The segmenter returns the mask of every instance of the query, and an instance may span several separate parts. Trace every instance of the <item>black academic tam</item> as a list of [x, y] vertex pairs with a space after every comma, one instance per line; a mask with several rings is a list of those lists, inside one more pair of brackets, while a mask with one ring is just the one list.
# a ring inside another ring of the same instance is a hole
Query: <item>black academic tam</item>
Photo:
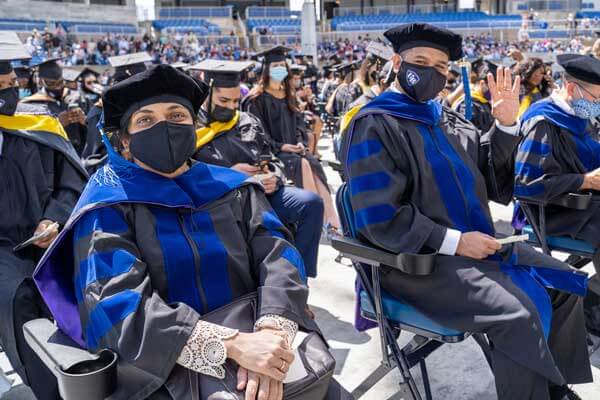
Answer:
[[595, 85], [600, 85], [600, 60], [590, 55], [568, 54], [557, 55], [557, 63], [564, 68], [565, 72], [574, 78]]
[[455, 61], [460, 59], [463, 55], [462, 46], [462, 38], [460, 35], [448, 30], [424, 23], [411, 23], [392, 28], [386, 31], [384, 35], [392, 44], [395, 53], [399, 53], [406, 50], [417, 47], [429, 47], [438, 49], [448, 54], [450, 61]]
[[196, 81], [184, 73], [168, 65], [157, 65], [147, 70], [118, 83], [106, 91], [103, 97], [103, 101], [106, 129], [119, 129], [123, 119], [128, 117], [134, 111], [144, 105], [160, 102], [177, 102], [189, 108], [193, 115], [197, 114], [200, 107], [208, 94], [208, 86], [200, 81]]

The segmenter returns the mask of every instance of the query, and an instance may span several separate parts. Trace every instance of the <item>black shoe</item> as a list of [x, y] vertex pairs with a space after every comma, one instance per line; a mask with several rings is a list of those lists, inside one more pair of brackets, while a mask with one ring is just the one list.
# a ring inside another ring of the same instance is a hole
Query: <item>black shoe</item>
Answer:
[[552, 386], [549, 388], [550, 396], [550, 400], [582, 400], [580, 396], [579, 396], [567, 386]]

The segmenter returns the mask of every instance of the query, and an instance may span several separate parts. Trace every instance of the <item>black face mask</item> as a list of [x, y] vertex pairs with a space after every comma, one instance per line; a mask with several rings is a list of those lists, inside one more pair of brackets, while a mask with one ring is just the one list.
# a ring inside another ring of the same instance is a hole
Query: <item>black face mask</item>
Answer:
[[62, 96], [64, 89], [64, 88], [59, 89], [55, 90], [51, 90], [46, 87], [45, 90], [47, 94], [51, 97], [56, 100], [62, 100]]
[[215, 104], [213, 110], [211, 114], [212, 119], [219, 122], [228, 122], [232, 120], [235, 114], [235, 110], [217, 105]]
[[18, 104], [19, 98], [19, 90], [15, 87], [11, 87], [1, 90], [0, 91], [0, 114], [10, 116], [14, 115]]
[[160, 172], [167, 173], [172, 173], [182, 166], [193, 154], [196, 148], [196, 138], [194, 125], [188, 125], [171, 123], [166, 121], [162, 121], [147, 129], [131, 135], [130, 150], [131, 154], [137, 159], [152, 168]]
[[414, 100], [418, 102], [425, 102], [434, 98], [444, 89], [446, 82], [446, 77], [433, 67], [423, 66], [406, 62], [402, 62], [400, 69], [397, 75], [400, 85], [406, 94]]

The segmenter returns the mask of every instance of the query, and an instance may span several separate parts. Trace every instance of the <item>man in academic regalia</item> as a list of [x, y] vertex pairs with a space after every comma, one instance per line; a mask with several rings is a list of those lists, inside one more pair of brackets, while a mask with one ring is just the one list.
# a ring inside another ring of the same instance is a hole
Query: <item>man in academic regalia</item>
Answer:
[[[596, 118], [600, 116], [600, 59], [573, 54], [565, 54], [557, 57], [558, 64], [565, 69], [560, 90], [555, 91], [549, 98], [533, 104], [522, 117], [522, 131], [524, 138], [516, 158], [516, 170], [515, 193], [521, 197], [537, 200], [548, 200], [554, 197], [571, 192], [600, 190], [600, 145], [595, 127]], [[591, 243], [596, 249], [600, 248], [600, 202], [594, 198], [588, 210], [577, 210], [554, 206], [546, 206], [546, 230], [549, 235], [568, 236]], [[597, 293], [590, 293], [586, 299], [586, 321], [588, 329], [596, 333], [600, 332], [600, 310]], [[600, 254], [597, 249], [594, 258], [595, 271], [600, 271]]]
[[[600, 144], [590, 136], [586, 129], [590, 119], [600, 116], [600, 60], [592, 57], [571, 54], [557, 56], [557, 61], [565, 70], [561, 89], [553, 93], [550, 97], [531, 106], [522, 118], [522, 132], [524, 139], [519, 148], [516, 160], [516, 172], [515, 193], [520, 196], [537, 200], [547, 200], [563, 194], [585, 190], [595, 191], [600, 189]], [[546, 208], [547, 231], [549, 235], [566, 235], [589, 242], [597, 248], [600, 247], [600, 202], [593, 201], [588, 210], [572, 210], [556, 206]]]
[[587, 278], [566, 265], [523, 244], [501, 246], [496, 239], [488, 201], [510, 202], [512, 195], [513, 172], [510, 164], [520, 140], [517, 124], [519, 78], [513, 83], [509, 69], [499, 68], [496, 80], [488, 74], [494, 125], [483, 135], [459, 114], [432, 101], [445, 86], [448, 63], [462, 57], [462, 38], [455, 33], [425, 24], [409, 24], [388, 30], [385, 35], [394, 45], [393, 65], [398, 72], [394, 89], [381, 95], [364, 107], [353, 119], [343, 140], [342, 158], [345, 165], [358, 237], [393, 253], [435, 253], [435, 270], [427, 276], [415, 276], [388, 269], [383, 270], [382, 287], [392, 295], [401, 298], [435, 321], [452, 329], [486, 334], [491, 343], [491, 356], [498, 398], [502, 400], [547, 400], [576, 398], [566, 385], [592, 381], [587, 349], [581, 296], [585, 293]]
[[38, 76], [40, 80], [41, 86], [40, 90], [33, 95], [22, 99], [19, 108], [19, 112], [36, 113], [49, 113], [58, 118], [75, 150], [80, 155], [85, 145], [86, 136], [85, 115], [78, 101], [79, 100], [77, 91], [73, 91], [65, 87], [65, 82], [61, 66], [57, 63], [57, 59], [49, 59], [38, 65]]
[[307, 276], [315, 278], [317, 274], [318, 249], [321, 231], [320, 222], [323, 218], [323, 202], [317, 195], [305, 190], [286, 185], [286, 179], [283, 165], [272, 153], [269, 141], [258, 118], [249, 113], [239, 111], [240, 96], [240, 74], [252, 65], [248, 62], [206, 60], [193, 67], [204, 72], [204, 80], [211, 86], [210, 94], [200, 111], [200, 124], [204, 126], [197, 131], [198, 141], [198, 150], [194, 158], [203, 162], [232, 168], [240, 172], [255, 176], [261, 180], [269, 201], [277, 214], [286, 225], [296, 225], [294, 243], [303, 258]]
[[[30, 386], [38, 399], [58, 399], [58, 392], [54, 376], [41, 362], [25, 342], [22, 327], [25, 322], [48, 315], [31, 277], [36, 263], [66, 221], [82, 190], [87, 177], [61, 125], [54, 117], [47, 115], [15, 114], [18, 101], [18, 89], [16, 85], [16, 76], [11, 67], [10, 60], [30, 57], [16, 35], [8, 42], [3, 32], [0, 38], [0, 172], [0, 308], [1, 322], [0, 327], [0, 340], [12, 366], [26, 384]], [[13, 249], [34, 235], [46, 231], [49, 235], [18, 251]]]
[[[498, 66], [490, 61], [482, 61], [481, 63], [472, 63], [472, 72], [476, 77], [473, 84], [471, 83], [471, 121], [475, 127], [483, 133], [488, 132], [494, 123], [494, 117], [492, 113], [490, 101], [490, 94], [489, 87], [487, 83], [487, 76], [490, 72], [494, 77], [497, 72]], [[454, 110], [465, 116], [466, 114], [466, 104], [465, 97], [463, 94], [453, 105]]]
[[[100, 97], [90, 109], [86, 116], [87, 134], [86, 143], [81, 155], [86, 170], [91, 174], [93, 173], [105, 163], [107, 158], [107, 152], [101, 139], [101, 135], [97, 127], [99, 121], [102, 114], [103, 108], [102, 99]], [[145, 63], [150, 61], [151, 57], [146, 52], [137, 53], [120, 56], [110, 57], [109, 61], [115, 70], [111, 80], [113, 85], [147, 69]]]

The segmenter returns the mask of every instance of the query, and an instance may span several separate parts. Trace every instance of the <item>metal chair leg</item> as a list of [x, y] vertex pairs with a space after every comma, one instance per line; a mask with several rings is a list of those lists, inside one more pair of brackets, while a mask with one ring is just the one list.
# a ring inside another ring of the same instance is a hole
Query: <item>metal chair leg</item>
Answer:
[[433, 400], [432, 395], [430, 383], [425, 359], [422, 359], [419, 363], [425, 391], [425, 394], [426, 400]]
[[471, 335], [473, 336], [472, 337], [481, 348], [485, 358], [490, 368], [492, 368], [491, 349], [491, 345], [487, 339], [484, 334], [479, 333], [475, 333]]
[[359, 399], [389, 373], [394, 368], [389, 368], [382, 364], [376, 369], [366, 378], [351, 392], [352, 398]]

